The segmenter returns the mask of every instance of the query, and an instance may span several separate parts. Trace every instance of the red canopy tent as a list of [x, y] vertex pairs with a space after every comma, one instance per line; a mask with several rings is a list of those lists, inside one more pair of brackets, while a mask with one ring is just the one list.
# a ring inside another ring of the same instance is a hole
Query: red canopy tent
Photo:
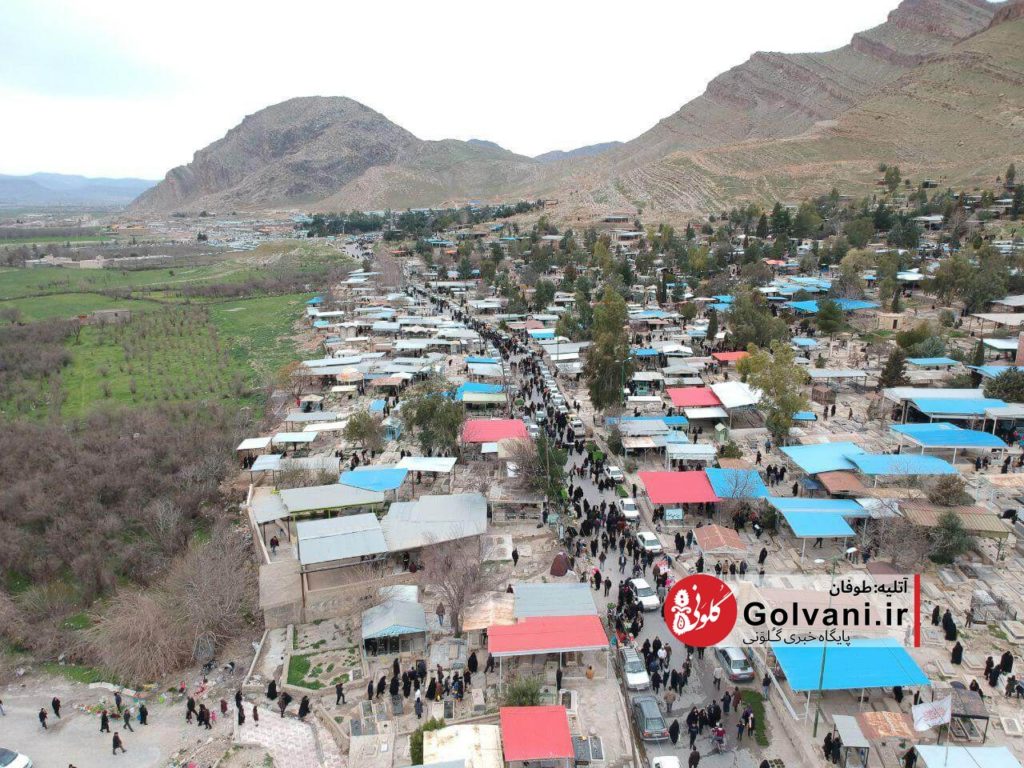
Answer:
[[500, 709], [500, 724], [503, 752], [506, 763], [533, 761], [568, 761], [576, 759], [566, 709], [556, 705], [541, 706], [505, 707]]
[[667, 504], [717, 502], [719, 498], [715, 493], [707, 476], [703, 471], [670, 472], [662, 471], [639, 472], [638, 475], [647, 490], [648, 497], [653, 504]]

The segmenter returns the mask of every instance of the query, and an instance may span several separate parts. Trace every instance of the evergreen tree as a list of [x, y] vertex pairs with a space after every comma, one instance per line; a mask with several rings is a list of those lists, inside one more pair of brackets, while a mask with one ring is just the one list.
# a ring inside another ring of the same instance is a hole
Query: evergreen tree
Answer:
[[628, 313], [625, 301], [612, 286], [606, 286], [601, 301], [593, 308], [592, 345], [589, 350], [584, 371], [590, 397], [595, 409], [601, 410], [622, 404], [622, 393], [625, 383], [632, 375], [633, 365], [626, 330]]
[[758, 221], [756, 228], [755, 233], [758, 238], [764, 239], [768, 236], [769, 230], [768, 220], [766, 215], [762, 213]]
[[713, 309], [708, 312], [708, 324], [706, 334], [706, 339], [709, 344], [714, 344], [715, 338], [719, 330], [718, 319], [718, 314], [716, 310]]
[[901, 347], [896, 347], [890, 354], [879, 376], [879, 380], [882, 387], [893, 387], [905, 385], [907, 383], [906, 368], [906, 354]]
[[838, 331], [843, 327], [844, 321], [843, 313], [837, 302], [830, 298], [825, 297], [817, 301], [818, 311], [814, 318], [819, 331], [830, 336]]

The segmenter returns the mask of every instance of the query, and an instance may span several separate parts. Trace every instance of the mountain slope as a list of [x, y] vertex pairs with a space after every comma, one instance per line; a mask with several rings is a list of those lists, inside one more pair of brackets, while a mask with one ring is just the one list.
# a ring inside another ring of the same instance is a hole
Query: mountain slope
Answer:
[[794, 199], [825, 192], [836, 184], [845, 192], [867, 192], [874, 186], [879, 161], [899, 164], [906, 178], [936, 177], [945, 183], [960, 185], [992, 180], [1024, 146], [1024, 17], [1005, 8], [992, 26], [911, 69], [860, 104], [843, 112], [833, 121], [816, 124], [798, 135], [676, 152], [616, 174], [578, 199], [578, 204], [618, 208], [635, 205], [667, 212], [716, 211], [739, 200]]
[[344, 97], [308, 97], [292, 99], [248, 116], [221, 139], [196, 153], [191, 163], [171, 170], [160, 184], [140, 197], [132, 207], [138, 212], [163, 212], [185, 209], [295, 205], [336, 206], [370, 208], [405, 205], [425, 205], [495, 193], [502, 185], [523, 183], [535, 163], [484, 140], [424, 142], [366, 106]]
[[613, 141], [589, 145], [566, 151], [558, 150], [550, 151], [536, 156], [532, 159], [542, 163], [548, 163], [573, 159], [597, 156], [615, 148], [622, 146], [622, 142], [616, 141]]

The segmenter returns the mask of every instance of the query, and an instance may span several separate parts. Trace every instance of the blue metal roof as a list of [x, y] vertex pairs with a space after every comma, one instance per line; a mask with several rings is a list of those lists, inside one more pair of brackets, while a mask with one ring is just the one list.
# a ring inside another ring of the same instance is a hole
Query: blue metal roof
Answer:
[[728, 295], [712, 295], [719, 303], [729, 304], [734, 303], [735, 297]]
[[813, 348], [818, 346], [818, 342], [816, 339], [805, 337], [795, 337], [791, 339], [791, 343], [802, 348]]
[[831, 443], [781, 447], [782, 451], [807, 474], [817, 474], [821, 472], [856, 469], [847, 456], [864, 453], [863, 449], [851, 442], [836, 442]]
[[376, 399], [370, 402], [369, 409], [372, 412], [383, 412], [386, 404], [386, 400], [382, 399]]
[[856, 465], [858, 471], [869, 476], [911, 476], [934, 475], [954, 475], [958, 473], [953, 465], [941, 458], [930, 455], [903, 454], [863, 454], [851, 457], [851, 461]]
[[790, 645], [772, 642], [772, 649], [785, 674], [787, 682], [794, 693], [819, 689], [819, 679], [823, 690], [854, 690], [894, 686], [928, 686], [931, 682], [905, 648], [894, 641], [886, 639], [872, 640], [854, 639], [850, 645], [829, 645], [825, 654], [824, 674], [821, 673], [822, 667], [823, 648], [822, 644]]
[[658, 350], [651, 348], [636, 348], [631, 350], [631, 355], [635, 357], [654, 357], [659, 354]]
[[408, 473], [408, 469], [396, 468], [361, 467], [354, 470], [343, 472], [340, 477], [341, 484], [366, 490], [382, 492], [396, 489], [402, 485]]
[[1008, 366], [985, 365], [981, 366], [967, 366], [977, 371], [985, 378], [994, 378], [1010, 370], [1024, 371], [1024, 366]]
[[985, 410], [989, 408], [1005, 406], [1004, 400], [987, 398], [966, 399], [954, 398], [916, 398], [911, 401], [918, 410], [927, 415], [952, 417], [953, 416], [984, 416]]
[[932, 357], [928, 358], [907, 358], [907, 362], [913, 365], [923, 367], [945, 367], [958, 365], [958, 361], [952, 359], [948, 357]]
[[837, 513], [815, 512], [783, 511], [783, 516], [797, 538], [817, 538], [832, 537], [837, 538], [853, 536], [854, 532], [842, 515]]
[[455, 392], [455, 401], [463, 401], [465, 394], [469, 393], [486, 394], [497, 394], [504, 391], [504, 387], [501, 385], [476, 382], [465, 382], [459, 386]]
[[985, 431], [964, 429], [950, 423], [941, 422], [937, 423], [896, 425], [889, 427], [892, 431], [906, 436], [916, 443], [925, 447], [948, 448], [1007, 448], [1006, 444], [998, 437]]
[[773, 497], [769, 496], [766, 500], [774, 507], [781, 512], [800, 512], [812, 514], [837, 514], [847, 517], [861, 517], [867, 515], [866, 509], [852, 499], [809, 498], [805, 497]]
[[718, 312], [727, 312], [731, 310], [731, 303], [718, 302], [710, 305], [710, 308], [715, 310]]
[[756, 470], [749, 470], [714, 468], [707, 468], [705, 472], [718, 498], [764, 498], [769, 495], [766, 486]]
[[493, 357], [467, 356], [464, 361], [468, 364], [478, 363], [485, 364], [496, 364], [500, 363], [499, 358]]
[[[839, 307], [843, 312], [847, 312], [880, 307], [877, 303], [859, 300], [842, 298], [832, 299]], [[818, 303], [815, 299], [806, 301], [788, 302], [788, 305], [799, 312], [810, 314], [816, 314], [818, 311]]]
[[812, 411], [800, 411], [795, 413], [794, 413], [792, 417], [794, 421], [816, 421], [818, 416]]

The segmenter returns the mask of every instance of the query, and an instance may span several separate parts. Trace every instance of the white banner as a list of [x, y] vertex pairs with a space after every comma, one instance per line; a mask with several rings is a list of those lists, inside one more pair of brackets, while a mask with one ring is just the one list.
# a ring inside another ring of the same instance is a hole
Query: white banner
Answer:
[[952, 696], [927, 703], [923, 703], [912, 707], [912, 714], [916, 731], [925, 731], [936, 726], [950, 723], [952, 712]]

